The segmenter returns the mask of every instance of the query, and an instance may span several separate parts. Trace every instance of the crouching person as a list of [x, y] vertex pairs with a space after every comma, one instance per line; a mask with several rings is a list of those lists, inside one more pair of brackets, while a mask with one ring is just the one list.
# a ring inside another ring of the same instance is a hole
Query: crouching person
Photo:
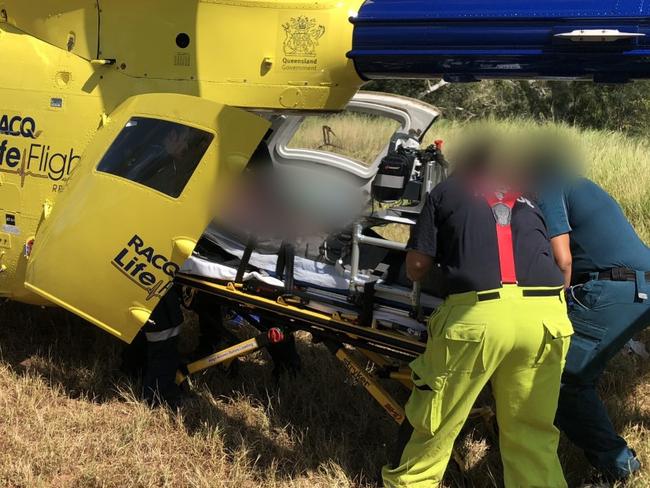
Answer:
[[386, 487], [433, 487], [442, 480], [454, 443], [480, 392], [490, 381], [496, 403], [500, 445], [506, 487], [567, 487], [557, 453], [559, 434], [553, 423], [558, 400], [561, 376], [572, 330], [563, 296], [563, 276], [554, 262], [543, 218], [538, 208], [522, 195], [521, 185], [508, 169], [489, 165], [490, 146], [481, 149], [431, 192], [408, 242], [407, 271], [412, 281], [421, 281], [435, 265], [439, 265], [446, 280], [448, 294], [444, 303], [429, 320], [427, 350], [411, 364], [415, 387], [406, 406], [406, 415], [391, 464], [383, 468], [382, 475]]
[[169, 290], [156, 307], [142, 330], [146, 339], [146, 363], [143, 380], [144, 398], [152, 406], [163, 404], [173, 408], [180, 406], [181, 394], [180, 388], [176, 383], [176, 374], [180, 361], [178, 346], [179, 337], [183, 320], [180, 290], [175, 286]]

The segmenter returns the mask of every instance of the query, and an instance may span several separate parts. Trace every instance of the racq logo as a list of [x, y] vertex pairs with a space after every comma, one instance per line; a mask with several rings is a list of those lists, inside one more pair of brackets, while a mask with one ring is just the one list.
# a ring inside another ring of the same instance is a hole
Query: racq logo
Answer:
[[133, 282], [147, 292], [147, 300], [164, 295], [171, 286], [175, 275], [179, 270], [179, 266], [161, 254], [157, 254], [154, 248], [146, 245], [143, 239], [136, 234], [129, 240], [127, 244], [115, 257], [112, 261], [113, 265]]
[[[66, 149], [60, 152], [60, 148], [56, 149], [44, 142], [37, 144], [35, 141], [43, 131], [37, 129], [37, 123], [35, 119], [28, 116], [0, 114], [0, 166], [0, 173], [17, 174], [21, 179], [21, 186], [24, 186], [26, 177], [45, 178], [55, 182], [62, 182], [67, 180], [72, 170], [80, 159], [74, 148]], [[62, 183], [53, 186], [53, 191], [61, 191], [63, 187]]]

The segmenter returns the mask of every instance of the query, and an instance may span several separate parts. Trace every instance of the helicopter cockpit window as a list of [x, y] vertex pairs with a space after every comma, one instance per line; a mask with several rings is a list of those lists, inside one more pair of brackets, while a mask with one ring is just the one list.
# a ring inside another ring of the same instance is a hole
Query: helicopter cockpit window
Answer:
[[156, 119], [141, 117], [134, 117], [129, 120], [99, 164], [98, 171], [115, 175], [146, 186], [175, 198], [180, 196], [213, 139], [213, 134], [205, 131], [177, 123]]

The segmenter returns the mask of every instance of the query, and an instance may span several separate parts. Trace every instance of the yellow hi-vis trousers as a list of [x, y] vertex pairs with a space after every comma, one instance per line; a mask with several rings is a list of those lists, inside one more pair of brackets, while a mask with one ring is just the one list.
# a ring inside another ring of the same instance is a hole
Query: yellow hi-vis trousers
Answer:
[[411, 363], [415, 387], [406, 406], [406, 421], [400, 433], [406, 443], [399, 447], [392, 466], [384, 466], [382, 473], [385, 487], [432, 488], [441, 481], [451, 454], [454, 442], [482, 389], [490, 380], [495, 399], [505, 483], [508, 488], [567, 487], [557, 453], [559, 434], [553, 423], [557, 405], [562, 372], [572, 330], [562, 292], [548, 297], [553, 288], [523, 288], [512, 285], [496, 290], [451, 295], [429, 320], [429, 336], [425, 352]]

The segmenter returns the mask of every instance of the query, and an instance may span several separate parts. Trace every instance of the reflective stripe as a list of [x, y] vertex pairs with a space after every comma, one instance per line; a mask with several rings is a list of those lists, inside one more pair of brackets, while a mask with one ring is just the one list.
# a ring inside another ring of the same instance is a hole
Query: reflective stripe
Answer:
[[180, 334], [182, 326], [179, 326], [172, 328], [157, 332], [146, 332], [145, 335], [148, 342], [159, 342], [167, 340], [177, 336]]
[[401, 176], [378, 174], [373, 182], [375, 186], [380, 186], [386, 188], [395, 188], [399, 189], [403, 188], [404, 184], [405, 177]]

